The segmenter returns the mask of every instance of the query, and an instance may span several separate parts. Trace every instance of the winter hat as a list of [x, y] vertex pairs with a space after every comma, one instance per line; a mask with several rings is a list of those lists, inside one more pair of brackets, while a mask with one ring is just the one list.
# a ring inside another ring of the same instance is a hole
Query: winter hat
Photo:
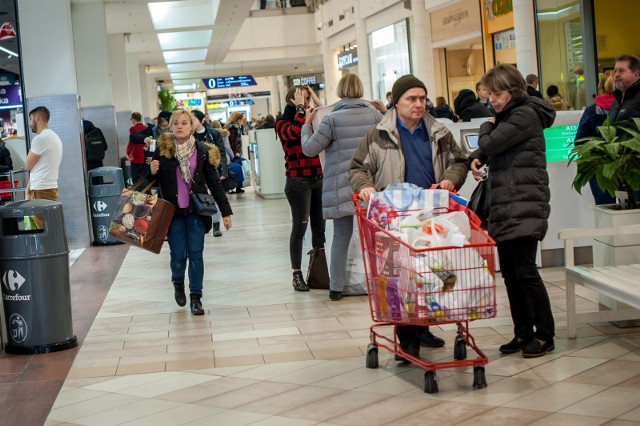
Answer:
[[202, 111], [198, 110], [193, 110], [192, 113], [201, 123], [203, 122], [205, 115]]
[[172, 113], [168, 111], [162, 111], [158, 114], [158, 118], [162, 118], [168, 121], [169, 122], [171, 118]]
[[393, 85], [392, 90], [392, 101], [394, 105], [396, 104], [403, 93], [412, 88], [419, 87], [424, 89], [426, 95], [427, 89], [424, 83], [411, 74], [407, 74], [397, 79]]

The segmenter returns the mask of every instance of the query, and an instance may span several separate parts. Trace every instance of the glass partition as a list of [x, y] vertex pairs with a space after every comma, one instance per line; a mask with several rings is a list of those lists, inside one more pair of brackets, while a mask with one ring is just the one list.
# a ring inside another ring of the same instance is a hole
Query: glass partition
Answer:
[[403, 75], [411, 73], [409, 49], [409, 42], [407, 22], [408, 21], [404, 20], [399, 22], [377, 30], [369, 34], [369, 39], [371, 70], [372, 90], [374, 99], [386, 99], [386, 92], [391, 91], [392, 86], [396, 79]]

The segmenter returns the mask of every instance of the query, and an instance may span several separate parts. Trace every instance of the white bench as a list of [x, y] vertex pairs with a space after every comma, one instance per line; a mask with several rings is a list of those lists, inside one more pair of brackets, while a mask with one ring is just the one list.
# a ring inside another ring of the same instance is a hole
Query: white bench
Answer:
[[[589, 229], [569, 229], [559, 232], [559, 238], [564, 241], [564, 248], [566, 275], [566, 292], [568, 328], [569, 338], [576, 338], [576, 324], [578, 320], [582, 322], [605, 321], [616, 321], [640, 318], [640, 264], [593, 267], [578, 265], [574, 265], [574, 240], [581, 238], [590, 238], [607, 236], [640, 234], [640, 225], [630, 225], [617, 228]], [[582, 313], [576, 313], [575, 288], [576, 283], [589, 289], [630, 306], [631, 309]]]

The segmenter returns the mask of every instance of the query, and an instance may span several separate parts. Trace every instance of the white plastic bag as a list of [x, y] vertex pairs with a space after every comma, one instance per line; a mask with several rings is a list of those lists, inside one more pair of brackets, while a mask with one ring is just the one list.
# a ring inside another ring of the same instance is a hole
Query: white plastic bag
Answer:
[[343, 295], [363, 295], [367, 294], [367, 287], [363, 256], [359, 232], [356, 221], [354, 225], [354, 229], [348, 250], [343, 289]]

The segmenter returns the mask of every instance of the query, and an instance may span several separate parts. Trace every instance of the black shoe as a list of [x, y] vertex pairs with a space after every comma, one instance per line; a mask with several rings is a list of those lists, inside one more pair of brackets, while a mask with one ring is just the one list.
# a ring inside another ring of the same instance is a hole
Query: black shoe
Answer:
[[186, 305], [186, 299], [185, 288], [184, 283], [173, 283], [174, 289], [174, 296], [175, 300], [178, 305], [178, 306], [183, 307]]
[[499, 351], [504, 354], [510, 354], [519, 352], [531, 342], [530, 340], [527, 340], [515, 337], [508, 343], [504, 344], [499, 347]]
[[[406, 348], [402, 348], [403, 351], [407, 353], [407, 354], [416, 358], [419, 358], [419, 346], [412, 345], [408, 345]], [[394, 357], [395, 361], [405, 362], [409, 362], [407, 359], [396, 353]]]
[[242, 187], [238, 187], [237, 189], [236, 187], [236, 193], [244, 193], [245, 191]]
[[220, 224], [219, 222], [215, 223], [215, 221], [212, 226], [213, 228], [213, 236], [216, 237], [220, 237], [223, 235], [220, 229]]
[[330, 295], [329, 293], [330, 300], [335, 301], [337, 301], [341, 299], [342, 297], [342, 292], [340, 291], [336, 291], [330, 290]]
[[445, 346], [445, 341], [442, 339], [434, 335], [429, 331], [429, 330], [425, 329], [418, 332], [418, 337], [422, 346], [434, 348], [439, 348]]
[[542, 356], [549, 352], [553, 351], [555, 348], [553, 339], [550, 339], [542, 344], [538, 339], [533, 339], [527, 346], [522, 349], [524, 359], [525, 358], [534, 358]]
[[304, 279], [301, 271], [296, 271], [294, 272], [293, 273], [293, 279], [292, 284], [294, 288], [294, 290], [299, 291], [309, 291], [309, 288]]
[[201, 300], [201, 296], [197, 295], [192, 295], [190, 296], [191, 302], [190, 306], [191, 308], [191, 313], [194, 315], [202, 315], [204, 314], [204, 310], [202, 307]]

